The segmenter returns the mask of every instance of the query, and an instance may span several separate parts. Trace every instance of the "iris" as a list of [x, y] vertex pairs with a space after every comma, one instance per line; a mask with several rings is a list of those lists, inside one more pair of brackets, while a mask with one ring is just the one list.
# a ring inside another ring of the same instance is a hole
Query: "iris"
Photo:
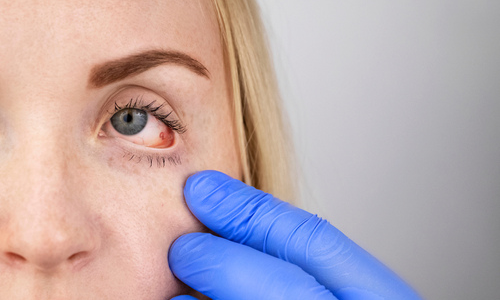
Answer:
[[142, 131], [145, 127], [147, 123], [148, 119], [147, 113], [143, 110], [131, 108], [126, 108], [121, 110], [114, 114], [110, 120], [112, 125], [115, 130], [121, 134], [126, 135], [134, 135]]

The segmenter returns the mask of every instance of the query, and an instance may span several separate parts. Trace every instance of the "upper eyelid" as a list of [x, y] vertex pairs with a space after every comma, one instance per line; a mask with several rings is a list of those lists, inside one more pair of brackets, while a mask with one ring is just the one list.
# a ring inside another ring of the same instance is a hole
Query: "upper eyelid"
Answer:
[[[144, 94], [149, 93], [155, 94], [155, 101], [157, 97], [164, 99], [155, 92], [145, 87], [134, 85], [126, 85], [119, 88], [109, 96], [105, 103], [103, 108], [110, 114], [114, 114], [116, 112], [115, 108], [118, 103], [122, 103], [123, 108], [133, 100], [137, 100], [138, 103], [153, 102], [148, 100], [144, 100]], [[170, 106], [171, 110], [175, 112], [175, 110], [169, 102], [165, 98], [163, 104], [162, 102], [161, 107]], [[135, 92], [137, 93], [128, 92], [128, 91], [140, 88], [141, 92]], [[124, 93], [129, 94], [129, 96], [119, 96]], [[113, 111], [109, 111], [110, 107]]]
[[[143, 105], [143, 101], [142, 96], [138, 96], [134, 99], [135, 98], [130, 98], [128, 103], [123, 106], [118, 105], [118, 101], [115, 101], [114, 106], [114, 112], [118, 111], [125, 108], [131, 108], [146, 109], [150, 110], [151, 105], [155, 103], [157, 101], [155, 100], [146, 105]], [[155, 111], [159, 109], [165, 105], [166, 104], [162, 104], [153, 110], [155, 110]]]

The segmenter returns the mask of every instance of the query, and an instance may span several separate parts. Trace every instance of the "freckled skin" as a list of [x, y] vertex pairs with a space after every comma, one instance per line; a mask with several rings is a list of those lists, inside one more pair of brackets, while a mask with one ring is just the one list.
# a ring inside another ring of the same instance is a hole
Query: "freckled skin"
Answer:
[[[74, 0], [14, 1], [0, 0], [0, 145], [0, 299], [21, 300], [30, 299], [132, 299], [163, 300], [188, 291], [186, 287], [174, 278], [168, 267], [167, 255], [170, 244], [183, 233], [206, 230], [190, 213], [184, 202], [182, 190], [188, 176], [203, 169], [217, 169], [239, 179], [241, 172], [229, 98], [230, 92], [223, 62], [223, 55], [216, 17], [209, 1], [148, 0], [134, 1], [121, 0], [79, 1]], [[152, 91], [158, 101], [166, 101], [186, 126], [186, 133], [176, 135], [174, 145], [167, 149], [150, 149], [100, 134], [100, 127], [107, 121], [105, 113], [114, 107], [107, 100], [118, 90], [128, 85], [134, 86], [138, 91]], [[210, 71], [210, 80], [179, 66], [165, 65], [98, 89], [90, 88], [87, 83], [89, 72], [94, 65], [151, 49], [181, 50], [199, 61]], [[165, 166], [156, 165], [157, 157], [166, 157]], [[148, 162], [148, 157], [153, 157], [152, 167]]]

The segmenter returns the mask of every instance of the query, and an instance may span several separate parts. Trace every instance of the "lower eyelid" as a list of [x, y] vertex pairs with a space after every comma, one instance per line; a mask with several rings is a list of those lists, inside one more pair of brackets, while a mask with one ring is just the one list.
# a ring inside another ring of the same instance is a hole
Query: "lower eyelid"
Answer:
[[176, 141], [173, 147], [164, 149], [150, 148], [133, 144], [119, 138], [112, 138], [105, 136], [99, 136], [102, 146], [107, 149], [107, 155], [113, 156], [112, 161], [121, 161], [125, 163], [131, 163], [148, 167], [148, 168], [155, 167], [164, 168], [162, 167], [177, 166], [182, 165], [182, 156], [184, 152], [182, 149], [182, 142]]

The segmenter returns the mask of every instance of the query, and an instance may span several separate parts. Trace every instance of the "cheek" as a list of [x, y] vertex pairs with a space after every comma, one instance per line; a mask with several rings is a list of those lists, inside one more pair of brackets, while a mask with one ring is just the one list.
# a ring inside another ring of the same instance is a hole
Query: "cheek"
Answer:
[[106, 263], [101, 266], [109, 272], [120, 266], [120, 270], [113, 281], [108, 283], [124, 287], [122, 283], [127, 282], [126, 286], [135, 292], [140, 291], [153, 291], [171, 296], [178, 294], [183, 287], [174, 277], [170, 271], [168, 264], [168, 251], [170, 246], [176, 238], [186, 233], [206, 230], [190, 212], [185, 203], [183, 195], [183, 187], [188, 175], [182, 166], [172, 168], [156, 169], [135, 165], [140, 170], [135, 174], [117, 173], [107, 174], [101, 170], [99, 176], [89, 176], [89, 178], [98, 178], [87, 197], [100, 201], [93, 202], [102, 242], [99, 254]]

